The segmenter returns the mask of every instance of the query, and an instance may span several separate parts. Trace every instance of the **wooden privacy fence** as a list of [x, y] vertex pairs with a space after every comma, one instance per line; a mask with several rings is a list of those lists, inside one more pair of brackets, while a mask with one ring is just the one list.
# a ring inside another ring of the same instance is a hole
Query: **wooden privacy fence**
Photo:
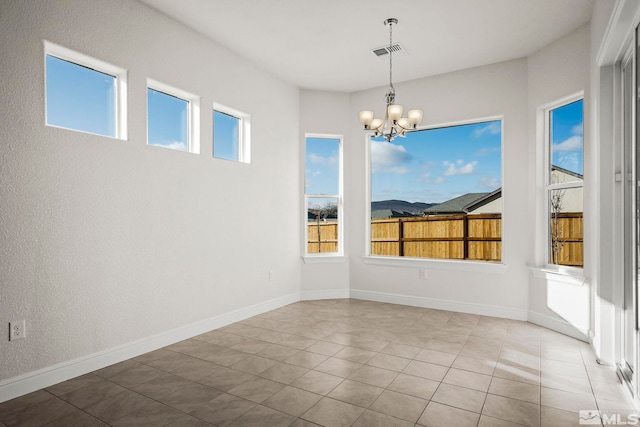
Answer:
[[[371, 221], [371, 254], [383, 256], [400, 256], [422, 258], [457, 259], [493, 261], [500, 261], [502, 257], [502, 221], [501, 214], [483, 214], [471, 215], [459, 214], [442, 216], [377, 219]], [[559, 214], [558, 239], [560, 243], [557, 264], [582, 267], [583, 263], [583, 213], [563, 213]], [[338, 226], [336, 222], [308, 222], [308, 253], [327, 253], [336, 252], [338, 247]]]
[[307, 251], [309, 253], [330, 253], [338, 251], [338, 225], [336, 221], [323, 221], [317, 222], [308, 222], [307, 238], [308, 236]]
[[[552, 249], [550, 252], [551, 263], [555, 264], [579, 267], [583, 267], [583, 213], [562, 213], [558, 214], [558, 223], [556, 235], [559, 244], [558, 260], [554, 260], [555, 256]], [[551, 229], [552, 237], [555, 228], [553, 218], [551, 221]]]
[[501, 261], [501, 214], [489, 214], [471, 215], [460, 214], [426, 217], [418, 217], [372, 220], [371, 225], [371, 255], [400, 256], [422, 258], [457, 259]]

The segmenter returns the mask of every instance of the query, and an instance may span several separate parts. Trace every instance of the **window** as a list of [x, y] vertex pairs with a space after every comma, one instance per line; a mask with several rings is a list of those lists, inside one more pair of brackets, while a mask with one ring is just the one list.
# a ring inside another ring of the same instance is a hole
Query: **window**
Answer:
[[46, 125], [117, 138], [126, 139], [126, 71], [118, 67], [45, 41]]
[[213, 156], [217, 158], [242, 162], [246, 163], [250, 163], [250, 116], [236, 110], [218, 104], [214, 104], [213, 121]]
[[147, 144], [186, 152], [199, 153], [199, 119], [198, 98], [186, 92], [152, 80], [148, 80], [147, 99]]
[[390, 143], [380, 137], [370, 138], [370, 252], [372, 256], [484, 261], [501, 261], [502, 203], [502, 120], [498, 119], [409, 132], [404, 138], [397, 138]]
[[548, 223], [547, 228], [548, 264], [578, 267], [583, 267], [583, 110], [583, 99], [575, 99], [557, 107], [546, 110], [545, 119], [546, 148], [545, 194]]
[[342, 137], [326, 135], [306, 135], [305, 197], [306, 255], [342, 255]]

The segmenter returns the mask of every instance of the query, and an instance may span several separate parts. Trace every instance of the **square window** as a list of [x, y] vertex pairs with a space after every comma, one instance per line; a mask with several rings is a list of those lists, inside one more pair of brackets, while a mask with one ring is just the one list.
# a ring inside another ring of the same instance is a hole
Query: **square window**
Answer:
[[390, 143], [381, 137], [371, 137], [369, 162], [370, 178], [370, 194], [369, 255], [378, 256], [497, 262], [502, 260], [502, 213], [503, 209], [502, 174], [502, 119], [497, 119], [412, 131]]
[[160, 83], [149, 81], [147, 92], [147, 144], [181, 151], [199, 153], [197, 133], [198, 129], [197, 122], [197, 106], [198, 100], [195, 96]]
[[101, 61], [45, 41], [46, 125], [122, 139], [126, 139], [125, 116], [125, 100], [126, 74], [124, 70]]
[[218, 104], [214, 104], [213, 119], [213, 156], [217, 158], [241, 162], [245, 163], [249, 163], [249, 127], [250, 119], [248, 115], [238, 111]]

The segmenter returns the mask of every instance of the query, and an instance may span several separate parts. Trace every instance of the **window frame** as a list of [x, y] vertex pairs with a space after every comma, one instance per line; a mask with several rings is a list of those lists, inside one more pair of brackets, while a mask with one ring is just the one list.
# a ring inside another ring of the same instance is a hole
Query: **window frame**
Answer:
[[[304, 232], [302, 233], [304, 238], [303, 247], [303, 259], [305, 263], [341, 262], [345, 260], [344, 249], [344, 181], [343, 177], [344, 153], [344, 136], [335, 134], [304, 133], [304, 139], [303, 162], [304, 168], [303, 173], [304, 173], [303, 222]], [[339, 194], [325, 194], [307, 193], [306, 188], [306, 160], [307, 152], [306, 147], [308, 138], [336, 140], [339, 140], [338, 151], [338, 188]], [[338, 243], [336, 252], [312, 253], [308, 253], [308, 208], [309, 200], [315, 198], [335, 198], [338, 200], [337, 209], [337, 217]]]
[[[214, 102], [212, 112], [213, 123], [212, 136], [212, 158], [249, 164], [251, 163], [251, 115], [225, 105]], [[224, 158], [215, 156], [215, 112], [217, 112], [231, 116], [239, 120], [238, 133], [238, 160]]]
[[[127, 115], [127, 70], [104, 61], [48, 41], [44, 39], [44, 86], [45, 126], [63, 129], [111, 138], [123, 140], [128, 140]], [[51, 56], [107, 75], [113, 76], [115, 80], [115, 87], [114, 102], [115, 136], [100, 134], [88, 131], [60, 126], [48, 123], [47, 98], [47, 85], [46, 62], [47, 56]]]
[[413, 132], [423, 131], [495, 121], [501, 121], [501, 170], [502, 194], [503, 202], [501, 227], [502, 245], [502, 256], [499, 262], [490, 261], [409, 257], [372, 255], [371, 250], [371, 192], [372, 188], [371, 163], [371, 140], [374, 136], [373, 132], [367, 132], [364, 137], [365, 145], [365, 181], [366, 185], [365, 204], [365, 215], [363, 223], [365, 224], [365, 255], [362, 257], [364, 264], [400, 267], [415, 267], [423, 269], [454, 270], [469, 272], [477, 272], [501, 274], [506, 271], [509, 254], [504, 245], [505, 241], [504, 237], [506, 204], [504, 202], [505, 195], [508, 194], [508, 183], [504, 181], [505, 161], [504, 151], [505, 137], [505, 115], [494, 115], [472, 119], [425, 125], [421, 126]]
[[[579, 92], [549, 103], [541, 107], [543, 126], [542, 130], [543, 134], [542, 140], [544, 145], [543, 188], [542, 192], [543, 208], [543, 227], [545, 235], [543, 240], [544, 248], [544, 269], [551, 271], [556, 271], [575, 276], [583, 276], [586, 258], [584, 251], [585, 243], [585, 214], [584, 191], [585, 184], [584, 157], [585, 153], [584, 138], [585, 99], [584, 92]], [[551, 263], [551, 225], [549, 217], [550, 213], [550, 196], [552, 191], [557, 190], [568, 190], [577, 188], [583, 189], [582, 211], [583, 215], [583, 267], [578, 267]], [[582, 101], [583, 137], [583, 145], [582, 149], [583, 163], [583, 177], [581, 181], [580, 180], [557, 183], [551, 183], [552, 160], [551, 137], [552, 126], [551, 113], [553, 111], [579, 101]]]
[[187, 150], [171, 150], [173, 151], [200, 154], [200, 113], [199, 104], [200, 100], [199, 96], [193, 94], [150, 78], [147, 78], [146, 93], [146, 112], [147, 124], [146, 128], [147, 138], [146, 145], [154, 147], [167, 148], [160, 145], [149, 144], [149, 119], [148, 90], [150, 89], [182, 100], [187, 102]]

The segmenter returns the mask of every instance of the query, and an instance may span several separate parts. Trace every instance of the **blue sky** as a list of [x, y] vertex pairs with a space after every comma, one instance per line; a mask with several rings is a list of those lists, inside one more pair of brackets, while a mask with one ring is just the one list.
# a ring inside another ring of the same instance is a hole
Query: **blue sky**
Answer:
[[[413, 202], [439, 203], [467, 193], [490, 192], [502, 187], [502, 120], [492, 121], [412, 132], [389, 143], [379, 137], [371, 140], [371, 201], [395, 199]], [[554, 164], [577, 173], [583, 174], [582, 100], [552, 111], [552, 159]], [[336, 194], [338, 190], [338, 140], [308, 138], [306, 145], [306, 194]]]
[[114, 108], [115, 96], [115, 77], [102, 73], [47, 55], [46, 59], [47, 85], [47, 123], [51, 125], [114, 137], [116, 133]]
[[178, 150], [187, 151], [188, 145], [188, 102], [184, 100], [152, 89], [148, 89], [148, 126], [147, 130], [148, 134], [148, 143], [151, 145], [156, 145]]
[[371, 141], [371, 201], [394, 199], [416, 202], [434, 203], [442, 202], [466, 193], [477, 192], [490, 192], [501, 187], [502, 183], [501, 160], [501, 120], [425, 130], [408, 133], [404, 138], [398, 137], [391, 144], [380, 138], [376, 138]]
[[583, 175], [583, 101], [580, 100], [551, 111], [551, 156], [552, 164], [556, 165], [573, 172]]
[[338, 194], [339, 190], [339, 155], [340, 141], [337, 139], [321, 138], [306, 138], [306, 174], [305, 185], [307, 194]]
[[238, 152], [239, 147], [237, 142], [239, 137], [239, 119], [221, 112], [215, 111], [213, 124], [214, 128], [214, 157], [232, 160], [238, 160], [239, 153]]

